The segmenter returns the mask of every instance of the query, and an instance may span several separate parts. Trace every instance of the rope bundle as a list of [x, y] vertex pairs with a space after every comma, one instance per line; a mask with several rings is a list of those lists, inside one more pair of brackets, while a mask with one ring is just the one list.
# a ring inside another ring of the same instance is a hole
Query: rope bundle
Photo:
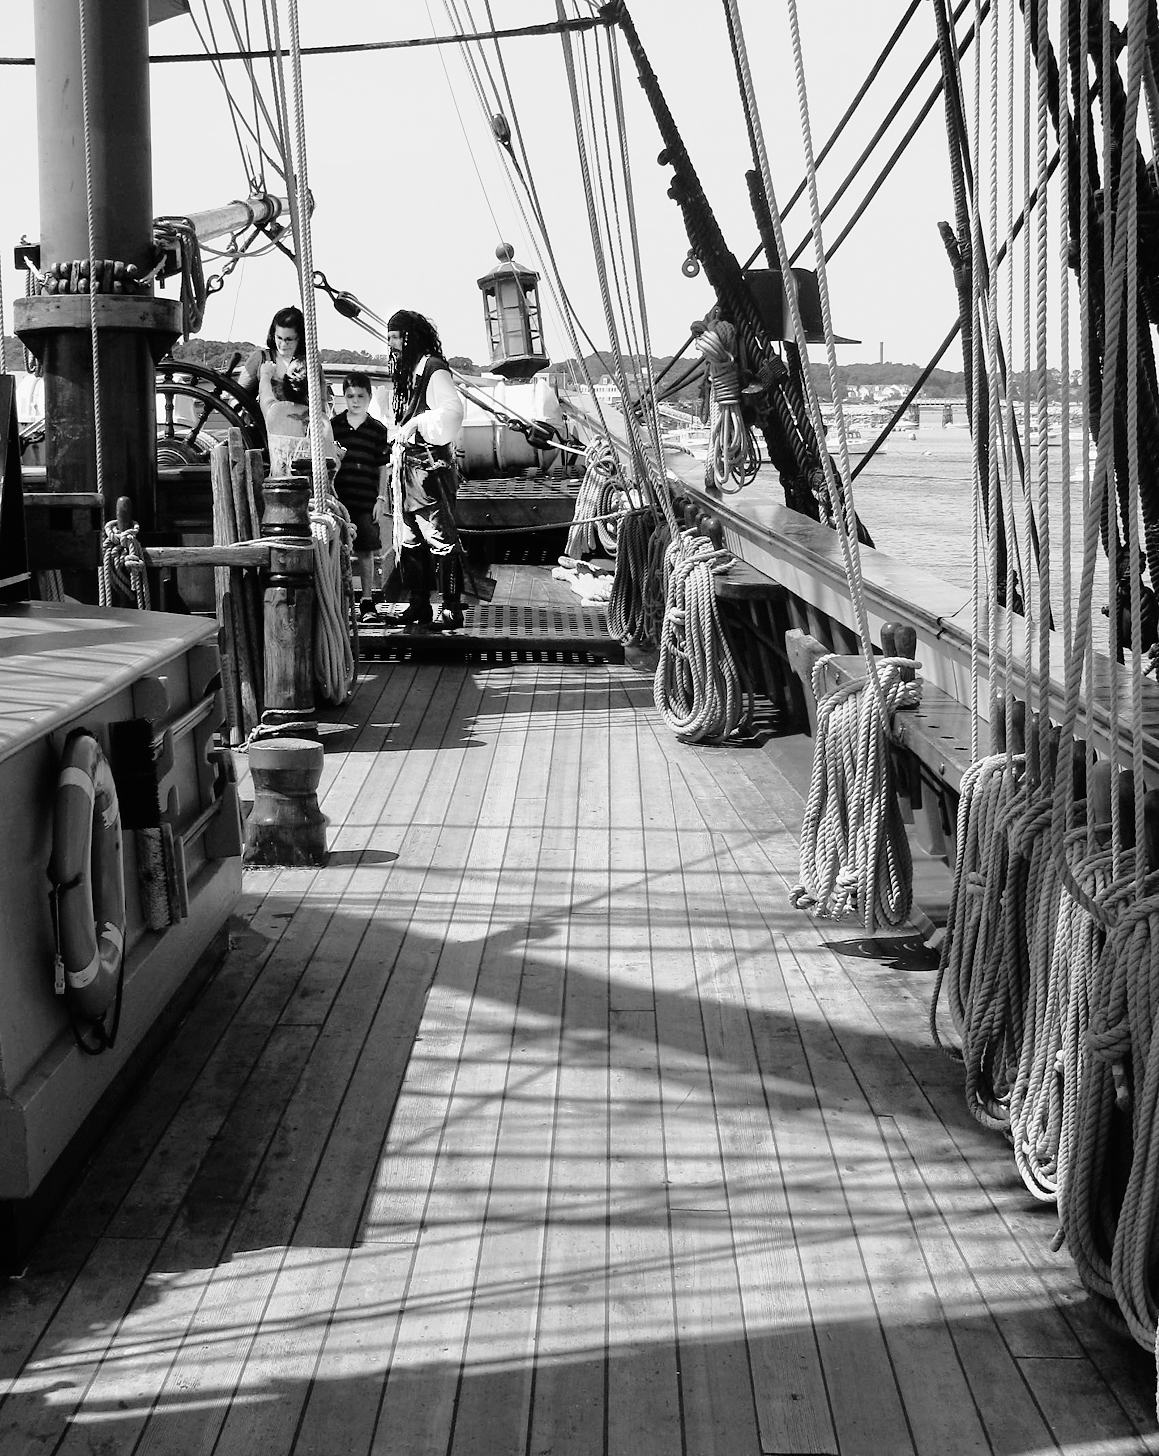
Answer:
[[868, 679], [856, 679], [827, 694], [822, 694], [822, 672], [831, 655], [820, 658], [813, 669], [813, 688], [817, 701], [817, 728], [809, 796], [803, 818], [800, 851], [800, 882], [790, 894], [790, 903], [819, 917], [839, 918], [859, 913], [866, 930], [872, 933], [879, 925], [901, 925], [908, 917], [912, 901], [912, 861], [894, 785], [886, 726], [898, 708], [916, 705], [920, 697], [919, 683], [902, 676], [919, 664], [905, 658], [877, 658], [883, 700], [867, 689]]
[[[969, 1109], [987, 1126], [1006, 1126], [1004, 1043], [997, 1013], [990, 1007], [990, 998], [1000, 993], [1004, 927], [1003, 901], [1009, 860], [1008, 824], [1025, 760], [999, 753], [974, 761], [962, 777], [958, 815], [955, 871], [946, 929], [931, 1006], [930, 1027], [937, 1046], [965, 1064]], [[960, 1052], [943, 1044], [937, 1025], [937, 1010], [943, 985], [947, 986], [952, 1021], [962, 1044]]]
[[344, 703], [353, 683], [354, 663], [348, 626], [351, 595], [351, 552], [352, 528], [348, 512], [332, 494], [327, 494], [324, 509], [311, 510], [310, 517], [314, 548], [314, 574], [316, 598], [313, 651], [315, 680], [324, 697], [335, 704]]
[[187, 338], [201, 330], [208, 296], [203, 267], [200, 242], [192, 222], [187, 217], [167, 216], [154, 219], [153, 238], [155, 247], [175, 254], [180, 266], [180, 296], [182, 311], [182, 333]]
[[[1061, 893], [1061, 878], [1053, 859], [1046, 868], [1041, 901], [1054, 898], [1055, 922], [1052, 935], [1043, 916], [1037, 929], [1026, 1006], [1026, 1030], [1017, 1077], [1010, 1097], [1010, 1124], [1016, 1164], [1028, 1190], [1043, 1202], [1061, 1197], [1068, 1178], [1076, 1119], [1076, 1108], [1088, 1060], [1087, 1039], [1095, 974], [1104, 943], [1104, 927], [1076, 899]], [[1074, 877], [1093, 900], [1104, 894], [1111, 884], [1112, 858], [1107, 850], [1090, 854], [1085, 828], [1069, 833], [1064, 851]]]
[[1113, 1301], [1133, 1338], [1150, 1349], [1155, 1345], [1157, 1317], [1155, 1239], [1159, 1202], [1159, 1039], [1153, 1035], [1159, 1008], [1159, 899], [1153, 894], [1131, 904], [1133, 853], [1123, 855], [1124, 874], [1100, 896], [1100, 907], [1119, 906], [1117, 921], [1108, 936], [1089, 984], [1090, 1024], [1087, 1034], [1088, 1059], [1074, 1112], [1074, 1145], [1067, 1182], [1059, 1188], [1059, 1221], [1087, 1291], [1105, 1303], [1103, 1312], [1116, 1319]]
[[753, 481], [759, 469], [760, 457], [755, 440], [742, 412], [738, 337], [733, 324], [719, 320], [698, 336], [695, 345], [707, 364], [716, 413], [713, 421], [709, 454], [712, 483], [720, 490], [734, 493]]
[[610, 511], [612, 507], [613, 481], [618, 473], [618, 460], [608, 440], [600, 439], [592, 442], [585, 452], [585, 471], [577, 496], [573, 521], [567, 538], [566, 555], [576, 558], [592, 554], [600, 544], [614, 556], [616, 548], [616, 531], [593, 519]]
[[114, 606], [119, 598], [135, 604], [139, 609], [148, 610], [150, 602], [146, 566], [139, 539], [139, 527], [135, 522], [123, 529], [114, 519], [104, 525], [99, 573], [99, 602], [101, 606]]
[[655, 514], [647, 508], [627, 512], [621, 519], [616, 564], [608, 610], [609, 629], [617, 639], [633, 645], [641, 645], [656, 640], [648, 633], [645, 602], [649, 578], [650, 544], [657, 525]]
[[654, 703], [666, 723], [685, 741], [696, 742], [724, 738], [751, 725], [753, 706], [752, 695], [743, 691], [737, 667], [719, 621], [712, 573], [733, 562], [729, 552], [717, 550], [708, 539], [693, 532], [683, 532], [670, 543], [665, 556], [667, 581], [666, 604], [660, 640], [660, 653], [654, 681]]

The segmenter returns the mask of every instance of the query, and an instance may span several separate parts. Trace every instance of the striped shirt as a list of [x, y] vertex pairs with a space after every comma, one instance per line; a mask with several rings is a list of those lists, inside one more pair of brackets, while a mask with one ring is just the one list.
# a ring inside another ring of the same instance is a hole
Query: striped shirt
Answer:
[[335, 486], [339, 499], [351, 514], [372, 511], [378, 496], [380, 468], [390, 462], [390, 446], [387, 428], [372, 416], [366, 416], [356, 429], [350, 425], [346, 410], [334, 415], [331, 421], [335, 441], [347, 450], [336, 477]]

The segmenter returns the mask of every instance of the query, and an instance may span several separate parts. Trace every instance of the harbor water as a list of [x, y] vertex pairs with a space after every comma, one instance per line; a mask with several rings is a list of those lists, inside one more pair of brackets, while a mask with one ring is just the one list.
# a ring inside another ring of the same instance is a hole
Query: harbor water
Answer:
[[[857, 510], [879, 549], [967, 590], [972, 580], [973, 487], [971, 442], [963, 408], [954, 408], [954, 424], [942, 425], [940, 408], [926, 407], [920, 425], [900, 424], [886, 441], [885, 452], [870, 460], [853, 484]], [[1081, 430], [1072, 429], [1069, 439], [1069, 480], [1064, 483], [1062, 441], [1056, 430], [1049, 432], [1047, 457], [1052, 615], [1057, 626], [1061, 624], [1064, 595], [1063, 526], [1064, 494], [1070, 499], [1071, 603], [1077, 601], [1082, 565], [1083, 440]], [[1092, 618], [1095, 647], [1106, 650], [1108, 622], [1101, 608], [1108, 602], [1107, 561], [1100, 547], [1096, 566]], [[1015, 501], [1019, 554], [1025, 559], [1027, 535], [1024, 498], [1019, 488]], [[1038, 499], [1033, 463], [1027, 471], [1033, 498]], [[836, 447], [835, 431], [830, 431], [830, 446]], [[867, 432], [862, 445], [874, 437]]]

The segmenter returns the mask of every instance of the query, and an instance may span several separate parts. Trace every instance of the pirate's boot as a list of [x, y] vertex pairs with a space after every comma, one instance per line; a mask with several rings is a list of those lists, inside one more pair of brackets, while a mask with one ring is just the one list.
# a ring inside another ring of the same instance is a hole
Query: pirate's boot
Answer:
[[433, 614], [425, 579], [424, 562], [421, 550], [413, 547], [402, 547], [399, 552], [399, 570], [408, 603], [404, 609], [391, 611], [389, 619], [392, 625], [401, 626], [431, 624]]
[[441, 607], [434, 617], [433, 626], [447, 630], [461, 628], [464, 623], [464, 613], [462, 603], [462, 572], [459, 555], [456, 551], [437, 559], [439, 589], [441, 594]]

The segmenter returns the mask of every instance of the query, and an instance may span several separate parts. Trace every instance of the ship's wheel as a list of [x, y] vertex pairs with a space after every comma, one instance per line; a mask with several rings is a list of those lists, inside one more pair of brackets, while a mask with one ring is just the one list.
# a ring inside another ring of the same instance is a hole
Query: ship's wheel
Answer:
[[241, 429], [245, 449], [263, 449], [266, 445], [266, 432], [256, 396], [231, 377], [198, 364], [166, 358], [157, 367], [156, 390], [158, 398], [157, 459], [160, 469], [208, 463], [213, 447], [225, 439], [230, 427]]

